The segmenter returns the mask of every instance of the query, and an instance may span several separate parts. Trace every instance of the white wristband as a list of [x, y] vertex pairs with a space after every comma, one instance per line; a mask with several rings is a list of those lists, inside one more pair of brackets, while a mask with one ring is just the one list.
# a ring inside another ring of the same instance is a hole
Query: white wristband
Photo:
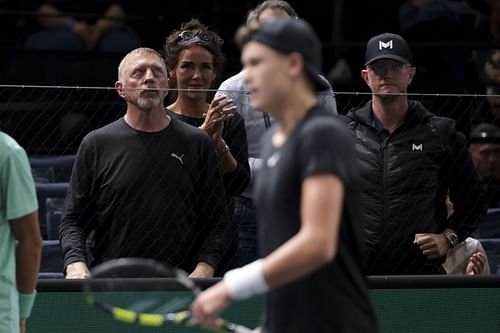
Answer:
[[223, 280], [229, 292], [231, 299], [236, 300], [242, 300], [251, 297], [251, 296], [261, 294], [266, 292], [270, 289], [264, 278], [263, 271], [263, 260], [259, 259], [243, 267], [228, 271], [224, 276]]

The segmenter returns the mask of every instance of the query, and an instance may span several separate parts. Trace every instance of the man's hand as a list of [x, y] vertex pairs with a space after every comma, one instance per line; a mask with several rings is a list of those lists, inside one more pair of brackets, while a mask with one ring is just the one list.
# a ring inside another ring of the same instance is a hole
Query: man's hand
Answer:
[[205, 262], [199, 262], [193, 271], [189, 276], [191, 278], [208, 278], [213, 277], [214, 273], [214, 269], [212, 266]]
[[427, 256], [429, 260], [430, 259], [436, 259], [445, 256], [449, 250], [449, 246], [447, 238], [443, 234], [424, 233], [422, 234], [416, 234], [415, 237], [414, 243], [418, 245], [422, 251], [423, 255]]
[[26, 327], [26, 321], [25, 319], [21, 319], [20, 322], [20, 333], [25, 333]]
[[66, 279], [86, 279], [90, 277], [91, 275], [86, 263], [82, 261], [80, 261], [69, 264], [66, 269]]

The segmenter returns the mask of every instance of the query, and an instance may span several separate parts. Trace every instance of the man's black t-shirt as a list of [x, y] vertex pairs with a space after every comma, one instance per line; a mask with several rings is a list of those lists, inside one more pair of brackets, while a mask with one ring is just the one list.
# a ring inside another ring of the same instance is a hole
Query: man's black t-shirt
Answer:
[[363, 243], [362, 226], [357, 190], [357, 159], [351, 136], [346, 126], [325, 110], [314, 106], [292, 132], [283, 145], [277, 148], [272, 145], [271, 138], [275, 131], [274, 129], [264, 138], [262, 154], [263, 161], [256, 175], [255, 195], [259, 220], [259, 238], [261, 255], [266, 256], [287, 241], [299, 231], [301, 224], [300, 214], [301, 192], [302, 183], [309, 176], [319, 173], [330, 173], [340, 178], [345, 186], [344, 207], [338, 242], [338, 250], [334, 260], [308, 276], [282, 287], [274, 289], [266, 297], [266, 318], [264, 329], [266, 333], [291, 332], [303, 333], [308, 332], [378, 332], [377, 323], [370, 299], [365, 279], [362, 273], [361, 247]]
[[208, 136], [202, 131], [175, 119], [164, 129], [158, 132], [145, 132], [134, 130], [121, 118], [113, 123], [91, 133], [83, 140], [78, 152], [67, 200], [67, 208], [59, 230], [65, 265], [78, 260], [85, 260], [85, 239], [91, 230], [95, 230], [94, 264], [118, 257], [141, 257], [152, 258], [191, 271], [198, 261], [205, 261], [216, 266], [228, 241], [225, 237], [230, 234], [225, 196], [222, 180], [217, 165], [214, 148]]

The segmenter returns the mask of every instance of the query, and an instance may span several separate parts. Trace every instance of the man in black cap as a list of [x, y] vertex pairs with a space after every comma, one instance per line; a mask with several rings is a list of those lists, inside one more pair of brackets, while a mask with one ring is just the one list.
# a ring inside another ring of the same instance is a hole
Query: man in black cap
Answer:
[[[438, 117], [429, 112], [420, 102], [408, 100], [407, 89], [415, 75], [416, 69], [411, 64], [412, 55], [408, 45], [401, 36], [388, 32], [369, 39], [366, 49], [365, 67], [360, 74], [372, 92], [372, 99], [359, 109], [351, 110], [345, 118], [354, 135], [361, 162], [362, 191], [361, 198], [365, 220], [366, 242], [366, 253], [364, 257], [368, 275], [405, 274], [445, 274], [441, 266], [449, 249], [468, 237], [478, 224], [486, 208], [485, 197], [477, 174], [467, 149], [464, 136], [455, 130], [455, 122], [451, 119]], [[452, 215], [448, 218], [445, 201], [448, 191], [455, 208]]]
[[236, 37], [243, 50], [241, 58], [245, 68], [245, 81], [251, 93], [252, 108], [268, 111], [278, 121], [263, 138], [262, 163], [257, 171], [254, 195], [259, 219], [259, 240], [261, 259], [227, 273], [222, 281], [200, 295], [192, 306], [193, 316], [202, 324], [215, 325], [217, 315], [233, 300], [241, 300], [257, 294], [266, 293], [266, 316], [262, 331], [267, 333], [288, 332], [378, 332], [377, 322], [361, 267], [362, 224], [358, 212], [357, 181], [358, 169], [355, 149], [349, 132], [343, 123], [323, 107], [319, 106], [314, 92], [328, 88], [319, 77], [321, 65], [321, 44], [316, 34], [308, 23], [300, 19], [282, 17], [266, 20], [258, 27], [244, 27]]

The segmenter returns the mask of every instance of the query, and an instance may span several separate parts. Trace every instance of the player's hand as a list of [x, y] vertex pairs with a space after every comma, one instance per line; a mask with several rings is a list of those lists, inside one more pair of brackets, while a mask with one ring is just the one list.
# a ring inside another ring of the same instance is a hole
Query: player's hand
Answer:
[[195, 300], [191, 306], [191, 313], [196, 322], [203, 326], [214, 327], [220, 326], [220, 319], [218, 319], [219, 314], [230, 304], [231, 300], [227, 289], [223, 281], [218, 282], [218, 283], [202, 292]]
[[20, 322], [20, 333], [25, 333], [26, 327], [26, 321], [25, 319], [21, 319]]
[[447, 240], [445, 236], [441, 234], [425, 233], [420, 234], [416, 234], [415, 237], [414, 243], [419, 246], [423, 254], [429, 258], [427, 259], [436, 259], [442, 257], [446, 255], [449, 249], [449, 245]]
[[483, 254], [483, 253], [479, 252], [475, 252], [469, 257], [467, 265], [465, 274], [468, 275], [478, 275], [482, 273], [484, 269], [487, 260]]
[[199, 262], [193, 271], [189, 276], [191, 278], [208, 278], [213, 277], [214, 273], [214, 268], [210, 265], [207, 263], [203, 262]]
[[86, 263], [82, 261], [80, 261], [69, 264], [66, 269], [66, 279], [85, 279], [90, 277], [91, 275]]

